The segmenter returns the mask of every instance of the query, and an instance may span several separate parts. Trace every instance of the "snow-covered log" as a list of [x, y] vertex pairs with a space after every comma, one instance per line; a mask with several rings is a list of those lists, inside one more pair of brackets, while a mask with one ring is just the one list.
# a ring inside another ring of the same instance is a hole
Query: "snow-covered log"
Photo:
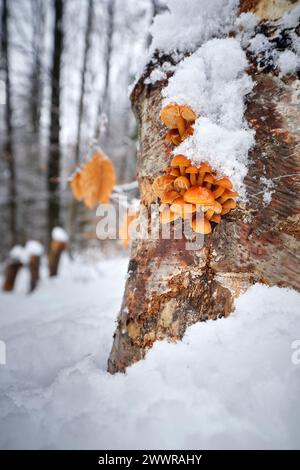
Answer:
[[[241, 1], [240, 10], [247, 13], [251, 7], [258, 19], [248, 14], [237, 19], [232, 27], [226, 25], [225, 34], [238, 40], [248, 59], [247, 73], [254, 82], [253, 90], [245, 98], [245, 118], [250, 130], [255, 130], [255, 143], [249, 152], [246, 163], [247, 173], [243, 181], [246, 197], [239, 201], [238, 207], [222, 219], [210, 235], [205, 236], [204, 247], [198, 250], [186, 250], [186, 239], [137, 240], [133, 242], [124, 297], [108, 363], [108, 370], [112, 373], [125, 370], [127, 366], [141, 359], [156, 340], [167, 339], [173, 341], [181, 339], [188, 326], [196, 322], [228, 316], [233, 310], [235, 298], [255, 282], [300, 289], [299, 262], [300, 235], [299, 212], [300, 141], [300, 85], [297, 58], [299, 51], [299, 9], [291, 15], [286, 14], [294, 2], [267, 2], [257, 1]], [[164, 146], [165, 129], [159, 118], [162, 106], [162, 92], [168, 84], [168, 79], [177, 69], [176, 61], [182, 60], [185, 54], [169, 55], [164, 51], [153, 57], [132, 92], [132, 105], [139, 124], [138, 179], [142, 203], [149, 207], [157, 200], [151, 189], [152, 182], [169, 163], [170, 157]], [[196, 50], [213, 35], [193, 38]], [[194, 76], [184, 85], [190, 90]], [[221, 64], [226, 72], [231, 63]]]

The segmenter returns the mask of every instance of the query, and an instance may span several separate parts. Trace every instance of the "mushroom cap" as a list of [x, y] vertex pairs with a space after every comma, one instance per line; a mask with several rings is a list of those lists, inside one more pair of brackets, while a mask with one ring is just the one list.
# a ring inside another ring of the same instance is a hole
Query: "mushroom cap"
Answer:
[[214, 204], [215, 201], [212, 192], [207, 188], [199, 186], [193, 186], [186, 191], [184, 195], [184, 200], [189, 203], [191, 203], [210, 206]]
[[238, 196], [238, 193], [234, 191], [231, 191], [226, 189], [222, 195], [220, 196], [219, 200], [221, 201], [218, 201], [222, 204], [227, 200]]
[[195, 166], [189, 165], [191, 166], [188, 166], [185, 170], [186, 173], [193, 174], [198, 174], [198, 170]]
[[171, 172], [170, 170], [170, 175], [177, 177], [181, 176], [180, 175], [180, 172], [178, 168], [172, 168]]
[[208, 163], [204, 162], [202, 162], [198, 168], [199, 173], [212, 173], [212, 171], [213, 171], [211, 167]]
[[170, 207], [171, 211], [175, 213], [180, 215], [183, 218], [190, 215], [191, 214], [196, 212], [196, 206], [193, 204], [189, 204], [185, 202], [183, 197], [180, 197], [174, 201]]
[[180, 215], [175, 213], [171, 211], [169, 207], [167, 208], [163, 208], [162, 212], [161, 210], [160, 213], [160, 221], [162, 224], [166, 224], [170, 223], [179, 218], [180, 218]]
[[180, 140], [180, 137], [178, 129], [172, 128], [173, 129], [169, 129], [165, 135], [164, 140], [164, 142], [167, 144], [171, 144], [169, 143], [173, 142], [174, 138], [179, 138]]
[[220, 177], [222, 178], [215, 179], [215, 183], [213, 184], [224, 187], [229, 190], [232, 190], [232, 184], [228, 177]]
[[175, 179], [174, 184], [175, 191], [176, 190], [186, 189], [186, 190], [190, 187], [190, 183], [189, 179], [185, 176], [179, 176], [179, 177]]
[[202, 206], [203, 213], [204, 212], [208, 211], [206, 210], [211, 210], [215, 213], [217, 214], [221, 214], [223, 207], [219, 202], [215, 200], [213, 204], [212, 205]]
[[210, 222], [204, 217], [202, 218], [197, 218], [197, 217], [192, 220], [192, 229], [196, 232], [202, 234], [207, 234], [211, 233], [212, 229]]
[[222, 206], [222, 215], [224, 215], [228, 213], [232, 209], [236, 208], [237, 203], [236, 202], [234, 199], [228, 199], [227, 202], [226, 200]]
[[180, 196], [180, 195], [177, 191], [173, 190], [172, 190], [164, 192], [161, 196], [161, 199], [162, 203], [171, 204], [174, 200], [179, 198]]
[[211, 174], [206, 174], [203, 180], [204, 182], [208, 182], [209, 183], [214, 184], [215, 179], [214, 178]]
[[171, 166], [176, 167], [182, 166], [186, 167], [190, 166], [190, 160], [186, 157], [183, 155], [179, 154], [174, 156], [171, 162]]
[[217, 223], [220, 223], [221, 221], [221, 215], [219, 214], [215, 214], [211, 217], [210, 221]]
[[217, 214], [221, 214], [222, 210], [222, 205], [217, 201], [215, 201], [213, 205], [212, 207], [211, 205], [211, 209], [213, 209], [214, 213]]
[[177, 177], [167, 174], [157, 177], [152, 184], [152, 189], [156, 196], [161, 197], [162, 193], [169, 190], [173, 189], [173, 183], [176, 178]]
[[196, 115], [194, 111], [188, 106], [184, 105], [183, 105], [178, 108], [180, 108], [179, 110], [181, 115], [186, 121], [193, 122], [195, 121], [197, 116]]
[[173, 103], [170, 103], [163, 108], [160, 114], [160, 118], [166, 126], [172, 129], [178, 128], [177, 127], [177, 125], [176, 118], [180, 116], [179, 106]]
[[182, 136], [182, 140], [184, 140], [188, 137], [189, 137], [194, 134], [194, 128], [192, 127], [188, 127], [185, 131]]

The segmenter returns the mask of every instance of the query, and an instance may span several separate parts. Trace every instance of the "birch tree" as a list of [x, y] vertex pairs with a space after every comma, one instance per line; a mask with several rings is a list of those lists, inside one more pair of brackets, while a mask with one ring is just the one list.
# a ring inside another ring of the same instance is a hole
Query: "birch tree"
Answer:
[[[271, 47], [259, 52], [245, 46], [249, 65], [247, 72], [254, 80], [254, 88], [247, 98], [245, 116], [256, 135], [255, 146], [251, 149], [248, 171], [245, 181], [247, 192], [247, 202], [241, 203], [217, 225], [211, 234], [205, 236], [203, 247], [197, 250], [186, 250], [186, 239], [145, 239], [135, 240], [132, 245], [126, 286], [107, 369], [112, 373], [125, 370], [128, 366], [142, 358], [155, 341], [164, 339], [175, 341], [182, 338], [188, 326], [198, 322], [226, 317], [234, 310], [234, 301], [239, 294], [256, 282], [299, 289], [299, 200], [300, 126], [299, 107], [299, 76], [295, 73], [279, 73], [278, 68], [270, 59], [270, 50], [274, 54], [289, 50], [291, 46], [291, 37], [299, 37], [299, 24], [286, 25], [278, 21], [295, 2], [266, 2], [262, 0], [252, 2], [241, 0], [239, 13], [251, 11], [258, 15], [259, 21], [255, 28], [255, 35], [264, 35]], [[162, 105], [162, 91], [168, 82], [164, 78], [154, 83], [144, 80], [171, 58], [156, 51], [156, 58], [148, 64], [143, 75], [134, 87], [131, 97], [132, 106], [139, 125], [139, 151], [137, 169], [141, 201], [149, 210], [143, 224], [148, 223], [150, 216], [150, 204], [157, 202], [152, 190], [153, 181], [171, 161], [164, 147], [165, 128], [159, 118]], [[272, 182], [272, 196], [266, 201], [266, 182]], [[234, 36], [236, 32], [228, 31], [228, 36]]]

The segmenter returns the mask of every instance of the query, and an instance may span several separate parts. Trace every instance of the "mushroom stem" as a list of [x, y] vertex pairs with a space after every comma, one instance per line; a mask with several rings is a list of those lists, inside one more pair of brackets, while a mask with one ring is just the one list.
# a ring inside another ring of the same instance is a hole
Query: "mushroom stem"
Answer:
[[191, 172], [190, 177], [191, 185], [194, 186], [197, 184], [197, 178], [196, 174], [192, 173]]
[[215, 190], [213, 192], [215, 199], [216, 199], [222, 195], [224, 193], [225, 189], [224, 187], [220, 186]]
[[184, 133], [186, 128], [185, 124], [185, 120], [180, 116], [176, 117], [176, 122], [177, 126], [180, 136], [181, 137], [182, 137]]
[[203, 180], [205, 175], [205, 172], [199, 172], [198, 180], [198, 184], [201, 186], [203, 184]]
[[185, 166], [179, 166], [180, 174], [182, 176], [186, 175], [185, 174]]

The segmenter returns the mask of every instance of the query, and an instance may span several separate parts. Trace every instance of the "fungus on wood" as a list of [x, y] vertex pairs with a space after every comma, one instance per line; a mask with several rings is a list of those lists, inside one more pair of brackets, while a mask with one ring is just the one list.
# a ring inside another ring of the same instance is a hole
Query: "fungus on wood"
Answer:
[[[191, 181], [191, 188], [200, 188], [208, 183], [211, 187], [205, 187], [205, 192], [211, 196], [206, 213], [216, 200], [222, 207], [221, 214], [217, 205], [209, 221], [212, 231], [205, 221], [198, 229], [205, 233], [203, 246], [197, 250], [187, 250], [186, 239], [164, 238], [136, 240], [132, 243], [131, 254], [125, 291], [108, 363], [109, 372], [125, 371], [128, 366], [144, 357], [155, 341], [164, 339], [175, 341], [182, 338], [187, 327], [195, 323], [227, 316], [233, 311], [235, 298], [255, 282], [294, 288], [300, 290], [299, 271], [300, 225], [299, 216], [300, 130], [299, 104], [300, 84], [296, 74], [281, 75], [276, 64], [264, 67], [263, 57], [259, 61], [250, 51], [246, 51], [249, 61], [248, 71], [255, 83], [252, 93], [247, 97], [245, 115], [247, 121], [256, 134], [255, 146], [250, 150], [248, 172], [244, 180], [248, 201], [236, 201], [235, 189], [226, 175], [213, 174], [214, 168], [198, 167], [197, 183]], [[154, 60], [146, 70], [132, 92], [132, 106], [139, 124], [138, 180], [140, 187], [141, 200], [149, 209], [152, 203], [158, 203], [162, 206], [161, 221], [169, 223], [172, 233], [175, 215], [170, 209], [172, 202], [164, 202], [165, 192], [174, 191], [174, 179], [170, 178], [166, 189], [157, 178], [165, 178], [163, 169], [170, 166], [172, 156], [166, 147], [178, 145], [170, 140], [166, 146], [165, 136], [171, 129], [166, 127], [159, 118], [162, 108], [162, 90], [166, 85], [166, 80], [150, 84], [144, 84], [145, 77], [166, 60], [166, 56], [157, 53]], [[277, 48], [275, 37], [282, 37], [282, 25], [264, 14], [264, 19], [256, 27], [257, 32], [264, 27], [272, 33], [274, 40], [271, 47]], [[265, 204], [263, 178], [272, 179], [275, 187], [270, 203]], [[261, 1], [252, 2], [242, 1], [243, 12], [258, 7]], [[177, 138], [181, 138], [179, 129], [183, 122], [177, 121], [175, 130]], [[178, 168], [182, 176], [193, 175], [185, 171], [190, 167]], [[291, 27], [289, 34], [299, 35], [299, 28]], [[213, 182], [204, 180], [207, 173], [213, 176]], [[187, 204], [194, 204], [194, 200], [188, 199]], [[284, 2], [291, 7], [293, 2]], [[196, 221], [193, 228], [198, 230]]]

